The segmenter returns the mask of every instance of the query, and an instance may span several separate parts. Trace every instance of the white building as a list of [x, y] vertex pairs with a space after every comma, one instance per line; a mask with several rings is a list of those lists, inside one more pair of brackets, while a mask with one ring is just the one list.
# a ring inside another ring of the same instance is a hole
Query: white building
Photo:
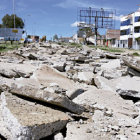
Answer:
[[140, 8], [139, 10], [126, 16], [124, 16], [121, 18], [121, 22], [120, 31], [121, 29], [120, 35], [121, 33], [120, 38], [120, 47], [123, 48], [139, 49], [140, 49]]

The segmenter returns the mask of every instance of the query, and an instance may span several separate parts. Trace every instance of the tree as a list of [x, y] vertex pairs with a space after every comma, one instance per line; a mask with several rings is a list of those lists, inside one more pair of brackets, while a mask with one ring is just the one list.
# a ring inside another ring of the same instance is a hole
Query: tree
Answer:
[[[8, 28], [14, 28], [14, 14], [11, 15], [11, 16], [7, 14], [2, 18], [2, 26]], [[22, 18], [19, 17], [15, 15], [15, 28], [24, 28], [24, 22], [23, 22]]]
[[53, 37], [53, 41], [57, 41], [58, 39], [58, 37], [56, 33]]
[[93, 28], [87, 27], [83, 27], [79, 29], [79, 32], [83, 32], [84, 35], [85, 33], [86, 38], [87, 38], [94, 35], [94, 33], [92, 29]]
[[86, 39], [92, 36], [94, 36], [94, 34], [95, 34], [93, 29], [90, 27], [81, 27], [80, 29], [79, 27], [78, 33], [78, 37], [80, 37], [84, 38], [84, 44], [89, 44], [89, 41]]

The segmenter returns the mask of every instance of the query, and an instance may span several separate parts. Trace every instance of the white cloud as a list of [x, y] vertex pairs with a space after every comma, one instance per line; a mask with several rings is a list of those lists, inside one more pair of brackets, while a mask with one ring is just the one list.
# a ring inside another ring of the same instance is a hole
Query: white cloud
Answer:
[[76, 21], [70, 25], [72, 26], [70, 27], [76, 27], [80, 25], [81, 24], [85, 24], [85, 22], [80, 22]]
[[75, 21], [77, 22], [72, 23], [71, 26], [72, 27], [77, 27], [79, 23], [80, 22]]
[[75, 27], [79, 26], [84, 27], [95, 27], [95, 25], [93, 24], [89, 25], [84, 22], [80, 22], [76, 21], [70, 25], [72, 26], [70, 27]]
[[83, 0], [63, 0], [63, 2], [61, 2], [55, 5], [55, 6], [63, 8], [67, 8], [80, 7], [95, 7], [95, 5], [90, 2]]
[[121, 21], [120, 20], [123, 15], [118, 15], [120, 16], [116, 16], [113, 18], [117, 21]]

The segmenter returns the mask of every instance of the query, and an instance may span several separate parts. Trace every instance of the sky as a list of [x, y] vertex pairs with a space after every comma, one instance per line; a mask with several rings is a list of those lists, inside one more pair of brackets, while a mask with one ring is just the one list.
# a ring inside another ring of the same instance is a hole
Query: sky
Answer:
[[[57, 34], [60, 38], [60, 36], [67, 37], [71, 36], [76, 33], [77, 29], [76, 25], [77, 19], [77, 9], [80, 7], [86, 7], [110, 9], [115, 9], [116, 11], [116, 24], [115, 28], [119, 30], [120, 24], [119, 18], [123, 15], [126, 15], [135, 11], [139, 8], [140, 1], [138, 0], [15, 0], [15, 11], [16, 15], [20, 17], [24, 20], [25, 24], [25, 30], [26, 30], [28, 34], [38, 35], [41, 36], [46, 35], [48, 39], [52, 38], [54, 34]], [[13, 12], [13, 0], [0, 0], [1, 1], [0, 8], [0, 20], [6, 14], [12, 14]], [[105, 30], [98, 29], [100, 33], [103, 34], [105, 33]]]

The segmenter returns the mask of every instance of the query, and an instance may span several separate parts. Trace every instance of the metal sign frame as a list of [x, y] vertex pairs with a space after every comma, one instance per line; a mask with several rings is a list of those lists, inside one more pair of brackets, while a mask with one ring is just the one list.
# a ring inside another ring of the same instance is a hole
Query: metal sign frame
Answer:
[[98, 30], [99, 28], [110, 29], [114, 29], [115, 27], [115, 20], [116, 10], [110, 9], [102, 9], [104, 8], [99, 9], [88, 7], [90, 8], [78, 8], [78, 20], [79, 24], [77, 26], [80, 28], [84, 28], [89, 27], [93, 29], [94, 29], [95, 33], [95, 38], [96, 42], [95, 46], [97, 43], [97, 36]]

